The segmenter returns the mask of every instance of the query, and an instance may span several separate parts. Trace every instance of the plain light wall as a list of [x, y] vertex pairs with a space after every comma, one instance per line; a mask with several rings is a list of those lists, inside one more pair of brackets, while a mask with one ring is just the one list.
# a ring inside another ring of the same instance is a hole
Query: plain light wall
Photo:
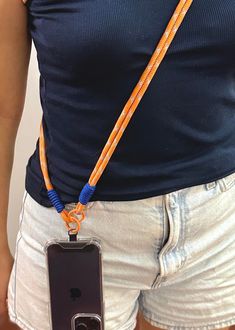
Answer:
[[39, 72], [36, 52], [33, 42], [32, 47], [28, 75], [25, 104], [16, 139], [15, 148], [14, 159], [10, 184], [9, 202], [8, 211], [8, 236], [10, 248], [13, 255], [15, 254], [16, 237], [19, 225], [19, 219], [25, 184], [25, 176], [28, 159], [32, 154], [36, 147], [36, 142], [39, 136], [39, 131], [42, 114], [39, 92]]

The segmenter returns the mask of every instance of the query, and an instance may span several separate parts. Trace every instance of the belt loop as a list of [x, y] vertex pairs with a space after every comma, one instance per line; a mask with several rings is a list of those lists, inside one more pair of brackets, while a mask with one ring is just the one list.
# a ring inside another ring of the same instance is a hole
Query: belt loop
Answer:
[[207, 190], [209, 190], [215, 187], [216, 187], [217, 183], [216, 181], [211, 181], [213, 182], [206, 183], [205, 186]]
[[222, 192], [226, 191], [227, 189], [227, 185], [226, 178], [220, 178], [222, 179], [218, 179], [217, 181]]
[[208, 183], [206, 184], [205, 185], [206, 189], [209, 190], [213, 188], [218, 184], [220, 188], [223, 192], [230, 188], [234, 183], [235, 181], [235, 172], [232, 173], [224, 177]]
[[234, 184], [235, 176], [235, 172], [234, 172], [230, 174], [218, 180], [218, 181], [221, 186], [222, 191], [226, 191], [228, 189]]

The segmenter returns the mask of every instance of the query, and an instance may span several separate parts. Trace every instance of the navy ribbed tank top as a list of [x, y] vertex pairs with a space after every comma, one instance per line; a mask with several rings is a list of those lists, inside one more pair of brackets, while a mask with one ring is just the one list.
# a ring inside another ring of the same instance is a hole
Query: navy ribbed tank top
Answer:
[[[120, 113], [147, 64], [179, 0], [84, 0], [28, 0], [27, 4], [28, 16], [28, 27], [37, 51], [37, 56], [40, 73], [40, 94], [49, 174], [53, 185], [64, 203], [77, 202], [80, 191], [86, 182]], [[235, 0], [196, 0], [192, 5], [176, 35], [157, 73], [151, 82], [99, 182], [91, 200], [115, 201], [140, 199], [163, 194], [179, 189], [212, 181], [235, 171]], [[39, 140], [37, 140], [35, 150], [28, 160], [25, 180], [26, 190], [39, 203], [47, 207], [53, 206], [48, 199], [39, 161]]]

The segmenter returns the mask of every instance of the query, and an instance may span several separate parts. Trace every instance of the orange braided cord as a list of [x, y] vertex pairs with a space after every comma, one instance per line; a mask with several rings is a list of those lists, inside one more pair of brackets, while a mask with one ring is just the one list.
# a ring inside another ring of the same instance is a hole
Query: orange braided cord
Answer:
[[193, 0], [181, 0], [177, 6], [157, 46], [146, 68], [141, 76], [130, 97], [124, 107], [122, 112], [117, 121], [110, 135], [104, 148], [103, 149], [94, 169], [89, 179], [89, 183], [91, 186], [95, 186], [107, 165], [130, 120], [153, 77], [164, 57], [173, 39], [175, 34], [179, 27]]
[[53, 186], [50, 180], [48, 172], [47, 162], [46, 158], [45, 141], [43, 129], [42, 123], [41, 121], [40, 128], [40, 132], [39, 149], [39, 154], [41, 169], [43, 174], [44, 180], [47, 190], [53, 189]]
[[[163, 59], [173, 39], [185, 16], [193, 1], [194, 0], [180, 0], [163, 34], [147, 66], [141, 76], [131, 95], [125, 105], [112, 131], [90, 176], [89, 183], [91, 186], [95, 186], [100, 178], [110, 159], [128, 124], [138, 105]], [[77, 227], [72, 232], [77, 233], [80, 228], [80, 222], [84, 220], [85, 216], [84, 211], [85, 205], [78, 202], [75, 208], [68, 212], [64, 210], [60, 213], [66, 225], [67, 229], [72, 229], [69, 225], [70, 222], [77, 222]], [[45, 141], [43, 131], [42, 122], [40, 128], [40, 163], [45, 183], [47, 190], [53, 189], [48, 173], [45, 148]], [[81, 217], [79, 220], [71, 215], [79, 213]]]

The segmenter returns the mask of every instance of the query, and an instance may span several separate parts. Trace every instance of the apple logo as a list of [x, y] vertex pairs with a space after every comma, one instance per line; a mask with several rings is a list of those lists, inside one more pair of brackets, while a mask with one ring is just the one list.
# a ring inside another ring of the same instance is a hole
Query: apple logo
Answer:
[[74, 301], [81, 296], [81, 292], [79, 288], [70, 288], [70, 296], [72, 299]]

